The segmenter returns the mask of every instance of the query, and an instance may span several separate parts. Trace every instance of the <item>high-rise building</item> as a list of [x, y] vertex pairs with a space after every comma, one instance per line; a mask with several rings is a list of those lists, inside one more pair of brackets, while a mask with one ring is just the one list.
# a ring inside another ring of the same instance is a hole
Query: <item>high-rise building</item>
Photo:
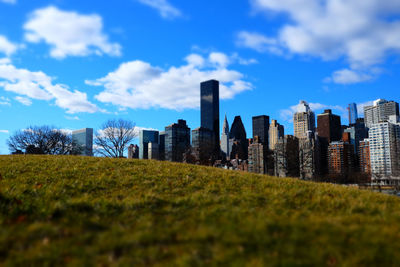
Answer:
[[373, 124], [383, 122], [385, 122], [389, 120], [389, 116], [394, 115], [400, 116], [399, 115], [399, 103], [392, 101], [388, 101], [383, 99], [379, 99], [375, 101], [374, 101], [373, 105], [364, 107], [364, 114], [365, 124], [367, 128], [370, 128]]
[[230, 158], [232, 159], [239, 158], [237, 159], [247, 160], [248, 154], [247, 156], [248, 150], [248, 142], [246, 133], [245, 128], [242, 121], [240, 116], [236, 116], [231, 126], [230, 135], [231, 139], [230, 142], [232, 142], [232, 149]]
[[300, 101], [300, 102], [297, 108], [297, 112], [295, 113], [293, 118], [294, 124], [294, 133], [295, 137], [300, 138], [307, 138], [315, 132], [315, 114], [310, 108], [307, 102], [305, 101]]
[[226, 115], [225, 116], [222, 132], [221, 139], [221, 150], [227, 159], [229, 159], [232, 145], [230, 141], [229, 123], [228, 122]]
[[148, 145], [148, 159], [158, 160], [159, 158], [159, 145], [160, 144], [156, 143], [149, 142]]
[[251, 172], [255, 173], [266, 174], [268, 170], [267, 167], [268, 161], [267, 163], [268, 155], [268, 150], [267, 146], [260, 141], [259, 136], [255, 136], [253, 139], [253, 142], [249, 145], [248, 150], [248, 171]]
[[160, 132], [159, 135], [159, 159], [161, 160], [165, 160], [165, 132]]
[[319, 170], [318, 167], [320, 155], [318, 138], [314, 137], [304, 138], [299, 139], [299, 159], [300, 179], [307, 180], [314, 180], [317, 175]]
[[328, 158], [329, 174], [334, 175], [339, 175], [344, 178], [347, 178], [350, 173], [354, 172], [354, 164], [355, 160], [354, 155], [354, 146], [350, 142], [350, 133], [344, 133], [343, 136], [342, 141], [334, 141], [329, 144], [328, 151]]
[[200, 127], [192, 131], [192, 149], [196, 159], [196, 162], [202, 165], [212, 165], [215, 159], [214, 150], [215, 146], [214, 141], [214, 132], [207, 128]]
[[341, 121], [340, 116], [332, 114], [332, 110], [328, 109], [323, 113], [318, 115], [317, 118], [317, 128], [318, 136], [322, 138], [326, 138], [328, 142], [340, 141], [342, 136], [342, 134]]
[[269, 128], [270, 124], [269, 120], [269, 116], [263, 115], [259, 115], [261, 116], [256, 116], [252, 117], [253, 134], [253, 138], [258, 137], [259, 142], [263, 144], [268, 148], [269, 138]]
[[89, 156], [93, 156], [93, 129], [91, 128], [86, 128], [78, 130], [72, 131], [72, 139], [74, 147], [74, 148], [78, 148], [73, 150], [76, 150], [80, 155]]
[[348, 109], [349, 119], [349, 125], [351, 125], [355, 124], [358, 118], [357, 106], [356, 103], [350, 103], [348, 106], [347, 111]]
[[131, 159], [135, 159], [139, 158], [139, 149], [138, 145], [135, 145], [131, 144], [128, 148], [128, 158]]
[[328, 109], [321, 114], [317, 115], [317, 131], [320, 144], [320, 172], [319, 174], [323, 175], [328, 174], [328, 147], [330, 143], [336, 141], [340, 141], [342, 136], [342, 132], [341, 121], [340, 116], [332, 114], [332, 110]]
[[185, 120], [178, 120], [178, 122], [165, 127], [165, 159], [169, 161], [182, 162], [184, 155], [190, 147], [190, 129], [187, 125]]
[[360, 172], [370, 175], [371, 173], [371, 168], [370, 149], [370, 144], [369, 139], [365, 139], [359, 142], [359, 158]]
[[372, 124], [369, 133], [369, 139], [370, 155], [372, 178], [372, 182], [378, 184], [398, 184], [400, 181], [400, 123], [396, 122], [398, 120], [394, 121], [383, 122]]
[[159, 133], [158, 131], [150, 130], [141, 130], [139, 133], [139, 158], [142, 159], [148, 159], [148, 144], [151, 143], [158, 143], [159, 141]]
[[219, 82], [215, 80], [210, 80], [201, 83], [200, 87], [201, 91], [201, 127], [211, 129], [214, 133], [215, 153], [219, 155], [220, 151], [220, 143], [219, 136], [220, 132], [219, 113]]
[[349, 127], [344, 130], [344, 132], [350, 133], [350, 142], [354, 147], [355, 151], [353, 152], [357, 155], [358, 155], [359, 149], [359, 142], [363, 140], [368, 137], [368, 130], [369, 129], [365, 128], [364, 119], [360, 118], [356, 120], [356, 122]]
[[274, 154], [275, 176], [280, 177], [299, 177], [299, 139], [296, 137], [291, 135], [287, 135], [283, 138], [279, 139], [275, 147]]
[[269, 142], [268, 142], [270, 151], [275, 149], [275, 146], [279, 139], [284, 137], [284, 126], [279, 124], [276, 120], [272, 120], [270, 125], [269, 128]]

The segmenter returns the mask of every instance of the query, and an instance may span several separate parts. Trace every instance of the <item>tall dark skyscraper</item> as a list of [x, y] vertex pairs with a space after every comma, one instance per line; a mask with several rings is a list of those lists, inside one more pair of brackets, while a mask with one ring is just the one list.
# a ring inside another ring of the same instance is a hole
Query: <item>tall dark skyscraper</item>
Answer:
[[270, 123], [269, 122], [269, 116], [263, 115], [259, 116], [256, 116], [252, 118], [253, 130], [253, 138], [258, 137], [259, 142], [268, 147], [269, 140], [268, 136]]
[[178, 120], [178, 122], [165, 127], [165, 160], [170, 161], [179, 162], [183, 162], [183, 156], [184, 154], [190, 146], [190, 129], [187, 125], [185, 120]]
[[342, 136], [341, 121], [341, 120], [340, 116], [334, 114], [333, 115], [331, 109], [326, 109], [323, 114], [319, 114], [317, 117], [317, 128], [318, 136], [322, 138], [326, 138], [327, 142], [329, 143], [335, 141], [340, 141]]
[[220, 152], [220, 139], [219, 135], [220, 131], [219, 116], [219, 82], [215, 80], [210, 80], [201, 83], [201, 127], [211, 129], [214, 133], [214, 140], [216, 154]]

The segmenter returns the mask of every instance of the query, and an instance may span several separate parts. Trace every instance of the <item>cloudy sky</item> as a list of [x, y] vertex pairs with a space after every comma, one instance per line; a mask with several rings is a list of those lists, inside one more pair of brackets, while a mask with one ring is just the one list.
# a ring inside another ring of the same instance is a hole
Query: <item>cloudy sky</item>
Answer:
[[346, 109], [347, 103], [356, 102], [360, 107], [378, 98], [400, 101], [400, 71], [399, 67], [400, 41], [400, 1], [396, 0], [194, 0], [117, 0], [111, 1], [79, 0], [0, 0], [0, 154], [8, 153], [6, 139], [15, 131], [31, 125], [53, 125], [62, 129], [97, 128], [107, 119], [118, 117], [134, 121], [138, 127], [161, 129], [181, 118], [186, 119], [192, 130], [200, 125], [199, 104], [199, 82], [210, 79], [218, 79], [221, 83], [221, 120], [226, 112], [230, 123], [235, 115], [241, 115], [250, 138], [251, 134], [251, 116], [265, 114], [285, 125], [286, 134], [293, 134], [292, 115], [300, 99], [308, 101], [317, 114], [325, 108], [332, 108], [336, 114], [342, 115], [343, 124], [347, 123]]

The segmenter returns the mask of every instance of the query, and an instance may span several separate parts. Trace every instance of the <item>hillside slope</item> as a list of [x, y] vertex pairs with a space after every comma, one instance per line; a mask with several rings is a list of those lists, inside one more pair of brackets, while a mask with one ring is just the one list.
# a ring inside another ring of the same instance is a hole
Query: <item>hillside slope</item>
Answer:
[[163, 265], [202, 265], [206, 264], [255, 265], [293, 265], [297, 264], [330, 265], [392, 265], [400, 263], [400, 199], [386, 195], [326, 184], [319, 184], [291, 179], [280, 179], [219, 169], [164, 162], [80, 157], [32, 156], [0, 156], [0, 264], [39, 265], [47, 264], [58, 265], [112, 265], [116, 264]]

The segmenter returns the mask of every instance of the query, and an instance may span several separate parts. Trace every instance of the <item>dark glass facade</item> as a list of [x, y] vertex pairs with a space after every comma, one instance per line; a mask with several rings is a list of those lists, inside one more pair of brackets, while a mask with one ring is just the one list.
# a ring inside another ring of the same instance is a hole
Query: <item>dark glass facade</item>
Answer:
[[186, 124], [186, 120], [178, 120], [178, 122], [166, 127], [165, 130], [165, 160], [179, 162], [183, 162], [183, 156], [186, 151], [190, 148], [190, 128]]
[[269, 137], [269, 127], [270, 125], [269, 120], [269, 116], [263, 115], [259, 116], [256, 116], [252, 118], [253, 132], [253, 138], [258, 137], [259, 142], [268, 147], [269, 140], [268, 135]]
[[210, 80], [201, 83], [201, 127], [209, 129], [214, 132], [214, 139], [215, 149], [219, 154], [220, 148], [220, 139], [219, 135], [220, 131], [219, 116], [219, 82], [215, 80]]
[[148, 143], [157, 143], [158, 145], [159, 139], [159, 132], [157, 131], [145, 130], [141, 130], [139, 136], [139, 158], [142, 159], [148, 159]]
[[91, 156], [93, 156], [93, 129], [91, 128], [83, 128], [85, 129], [77, 130], [72, 132], [72, 138], [74, 145], [75, 146], [79, 146], [80, 150], [80, 155]]
[[240, 159], [246, 160], [248, 157], [248, 142], [246, 132], [240, 116], [236, 116], [231, 126], [230, 136], [232, 140], [234, 143], [232, 147], [231, 155], [231, 159], [233, 159], [237, 157]]

